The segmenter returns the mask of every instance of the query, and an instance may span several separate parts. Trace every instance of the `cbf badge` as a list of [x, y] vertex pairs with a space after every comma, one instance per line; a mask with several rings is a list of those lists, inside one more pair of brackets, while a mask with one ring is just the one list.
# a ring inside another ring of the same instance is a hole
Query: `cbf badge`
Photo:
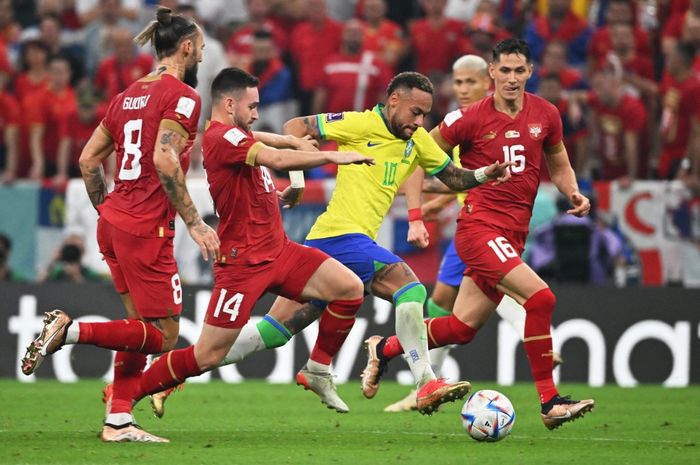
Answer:
[[406, 147], [404, 153], [404, 158], [401, 163], [411, 163], [407, 160], [410, 156], [415, 143], [413, 139], [411, 139], [407, 142]]

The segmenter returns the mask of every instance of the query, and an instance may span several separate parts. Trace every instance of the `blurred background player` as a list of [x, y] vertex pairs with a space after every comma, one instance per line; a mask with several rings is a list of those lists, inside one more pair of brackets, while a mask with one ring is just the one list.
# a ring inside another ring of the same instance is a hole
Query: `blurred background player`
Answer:
[[[487, 62], [478, 55], [465, 55], [454, 62], [452, 74], [452, 87], [454, 98], [461, 109], [486, 97], [491, 84]], [[449, 243], [442, 260], [433, 292], [427, 303], [429, 318], [451, 315], [454, 304], [466, 266], [457, 254], [453, 238]], [[518, 335], [523, 338], [525, 322], [525, 313], [523, 308], [510, 297], [505, 296], [497, 308], [500, 317], [509, 322]], [[424, 219], [434, 217], [447, 206], [456, 199], [463, 208], [467, 193], [450, 193], [436, 196], [421, 206]], [[396, 412], [416, 409], [416, 390], [412, 390], [406, 397], [386, 407], [386, 412]], [[437, 376], [441, 376], [443, 364], [450, 350], [449, 346], [431, 349], [430, 358]], [[427, 179], [424, 191], [440, 190], [439, 182], [432, 183]], [[456, 166], [461, 166], [458, 148], [454, 148], [452, 159]], [[555, 366], [561, 362], [559, 355], [555, 353]]]
[[[590, 201], [580, 193], [562, 139], [562, 126], [558, 110], [546, 100], [525, 92], [525, 83], [532, 73], [531, 55], [527, 43], [518, 39], [506, 39], [495, 46], [488, 72], [495, 85], [494, 95], [462, 109], [449, 113], [440, 125], [430, 132], [438, 144], [447, 152], [459, 145], [462, 166], [471, 167], [502, 160], [511, 163], [512, 180], [506, 184], [488, 184], [471, 192], [458, 220], [455, 244], [459, 256], [468, 266], [459, 289], [452, 315], [428, 319], [426, 323], [430, 347], [470, 343], [480, 327], [484, 325], [506, 293], [524, 306], [526, 312], [524, 345], [541, 405], [541, 418], [547, 429], [554, 429], [566, 422], [580, 417], [593, 408], [594, 400], [577, 401], [559, 395], [552, 376], [553, 358], [551, 331], [551, 315], [554, 309], [555, 297], [548, 285], [520, 258], [527, 235], [532, 208], [539, 183], [542, 152], [546, 158], [552, 181], [574, 207], [567, 212], [581, 217], [589, 213]], [[404, 352], [397, 337], [385, 338], [373, 335], [368, 341], [368, 362], [362, 378], [378, 383], [388, 361]]]
[[[199, 339], [194, 345], [164, 354], [144, 373], [139, 390], [134, 394], [134, 402], [148, 394], [154, 394], [219, 366], [248, 320], [256, 301], [268, 291], [288, 298], [301, 300], [322, 299], [329, 302], [329, 311], [343, 315], [355, 313], [363, 301], [363, 284], [349, 269], [319, 250], [291, 242], [284, 232], [279, 202], [287, 200], [290, 189], [277, 193], [268, 168], [278, 170], [305, 169], [328, 163], [346, 164], [359, 163], [372, 164], [372, 158], [353, 152], [319, 152], [307, 139], [251, 132], [251, 126], [258, 118], [257, 108], [260, 101], [257, 78], [238, 68], [226, 68], [214, 79], [211, 90], [213, 107], [211, 122], [204, 135], [203, 154], [210, 192], [220, 219], [218, 230], [222, 242], [220, 258], [214, 266], [214, 287]], [[304, 151], [289, 150], [293, 148], [308, 149]]]
[[[180, 214], [203, 255], [219, 256], [219, 241], [215, 232], [204, 223], [192, 202], [185, 184], [184, 175], [189, 159], [189, 149], [196, 134], [199, 111], [199, 97], [195, 91], [197, 66], [202, 57], [203, 37], [198, 25], [161, 7], [156, 18], [135, 40], [140, 45], [150, 42], [154, 46], [159, 61], [155, 71], [132, 84], [112, 102], [106, 116], [92, 135], [80, 156], [80, 166], [91, 202], [100, 214], [97, 233], [100, 249], [109, 265], [116, 290], [122, 298], [128, 319], [103, 323], [81, 323], [73, 325], [71, 317], [61, 310], [47, 312], [40, 336], [31, 343], [22, 362], [22, 371], [28, 375], [34, 372], [47, 354], [53, 354], [65, 344], [89, 344], [118, 351], [115, 360], [114, 384], [106, 390], [107, 415], [101, 436], [104, 442], [166, 442], [161, 438], [147, 433], [134, 424], [131, 401], [146, 362], [146, 355], [172, 349], [178, 337], [182, 297], [181, 285], [173, 252], [174, 220], [176, 212]], [[114, 190], [108, 196], [102, 163], [117, 147], [117, 171]]]

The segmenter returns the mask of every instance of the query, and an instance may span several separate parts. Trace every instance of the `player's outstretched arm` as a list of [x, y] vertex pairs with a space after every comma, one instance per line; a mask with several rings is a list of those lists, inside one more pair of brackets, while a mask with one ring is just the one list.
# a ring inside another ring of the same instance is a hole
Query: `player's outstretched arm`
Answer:
[[340, 165], [355, 164], [361, 164], [374, 165], [374, 159], [355, 152], [318, 151], [314, 152], [301, 151], [285, 149], [277, 149], [263, 145], [263, 147], [256, 153], [255, 164], [282, 171], [299, 170], [308, 169], [331, 163]]
[[588, 214], [590, 210], [590, 203], [589, 199], [580, 193], [574, 171], [571, 166], [569, 160], [566, 150], [561, 143], [561, 148], [552, 153], [546, 153], [546, 160], [552, 181], [561, 193], [570, 201], [574, 207], [566, 212], [578, 216], [584, 216]]
[[441, 181], [448, 187], [454, 191], [463, 191], [471, 189], [489, 181], [494, 181], [498, 184], [508, 181], [510, 178], [510, 171], [507, 169], [513, 164], [510, 162], [496, 162], [491, 165], [472, 170], [464, 169], [457, 167], [454, 163], [450, 162], [444, 169], [435, 175]]
[[185, 223], [192, 238], [199, 246], [205, 261], [209, 256], [218, 260], [220, 242], [216, 233], [213, 229], [203, 222], [190, 196], [186, 186], [184, 173], [180, 165], [179, 156], [186, 146], [188, 140], [174, 129], [169, 120], [168, 123], [161, 122], [157, 136], [153, 158], [155, 167], [158, 173], [163, 188], [170, 201]]
[[79, 165], [84, 182], [91, 202], [95, 208], [104, 202], [107, 191], [105, 176], [103, 168], [103, 162], [113, 151], [113, 140], [111, 136], [101, 124], [94, 130], [92, 135], [82, 150], [79, 160]]

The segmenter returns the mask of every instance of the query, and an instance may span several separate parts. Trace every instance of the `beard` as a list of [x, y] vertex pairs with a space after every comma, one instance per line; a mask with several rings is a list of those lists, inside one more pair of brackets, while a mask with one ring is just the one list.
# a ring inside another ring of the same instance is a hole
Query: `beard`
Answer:
[[198, 64], [196, 61], [192, 67], [186, 68], [184, 73], [183, 82], [188, 85], [194, 89], [197, 87], [198, 81], [197, 77], [198, 69]]

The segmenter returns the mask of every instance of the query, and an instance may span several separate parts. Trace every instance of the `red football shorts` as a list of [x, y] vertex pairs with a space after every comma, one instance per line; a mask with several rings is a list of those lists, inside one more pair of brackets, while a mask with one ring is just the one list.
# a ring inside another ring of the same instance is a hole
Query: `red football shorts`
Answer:
[[110, 269], [115, 289], [120, 294], [129, 293], [136, 309], [141, 317], [149, 319], [164, 318], [180, 314], [182, 310], [182, 289], [173, 250], [173, 238], [145, 238], [132, 235], [117, 228], [100, 217], [97, 228], [97, 239], [100, 250]]
[[496, 285], [514, 268], [524, 262], [521, 258], [528, 232], [510, 230], [494, 225], [473, 221], [459, 220], [455, 237], [455, 244], [458, 255], [468, 265], [463, 275], [471, 277], [480, 289], [495, 303], [500, 303], [504, 294], [496, 289]]
[[234, 329], [243, 327], [248, 321], [254, 305], [266, 291], [286, 298], [299, 301], [304, 287], [319, 266], [330, 257], [320, 250], [288, 241], [282, 252], [274, 261], [255, 265], [216, 264], [214, 269], [215, 283], [205, 319], [206, 323], [218, 327]]

